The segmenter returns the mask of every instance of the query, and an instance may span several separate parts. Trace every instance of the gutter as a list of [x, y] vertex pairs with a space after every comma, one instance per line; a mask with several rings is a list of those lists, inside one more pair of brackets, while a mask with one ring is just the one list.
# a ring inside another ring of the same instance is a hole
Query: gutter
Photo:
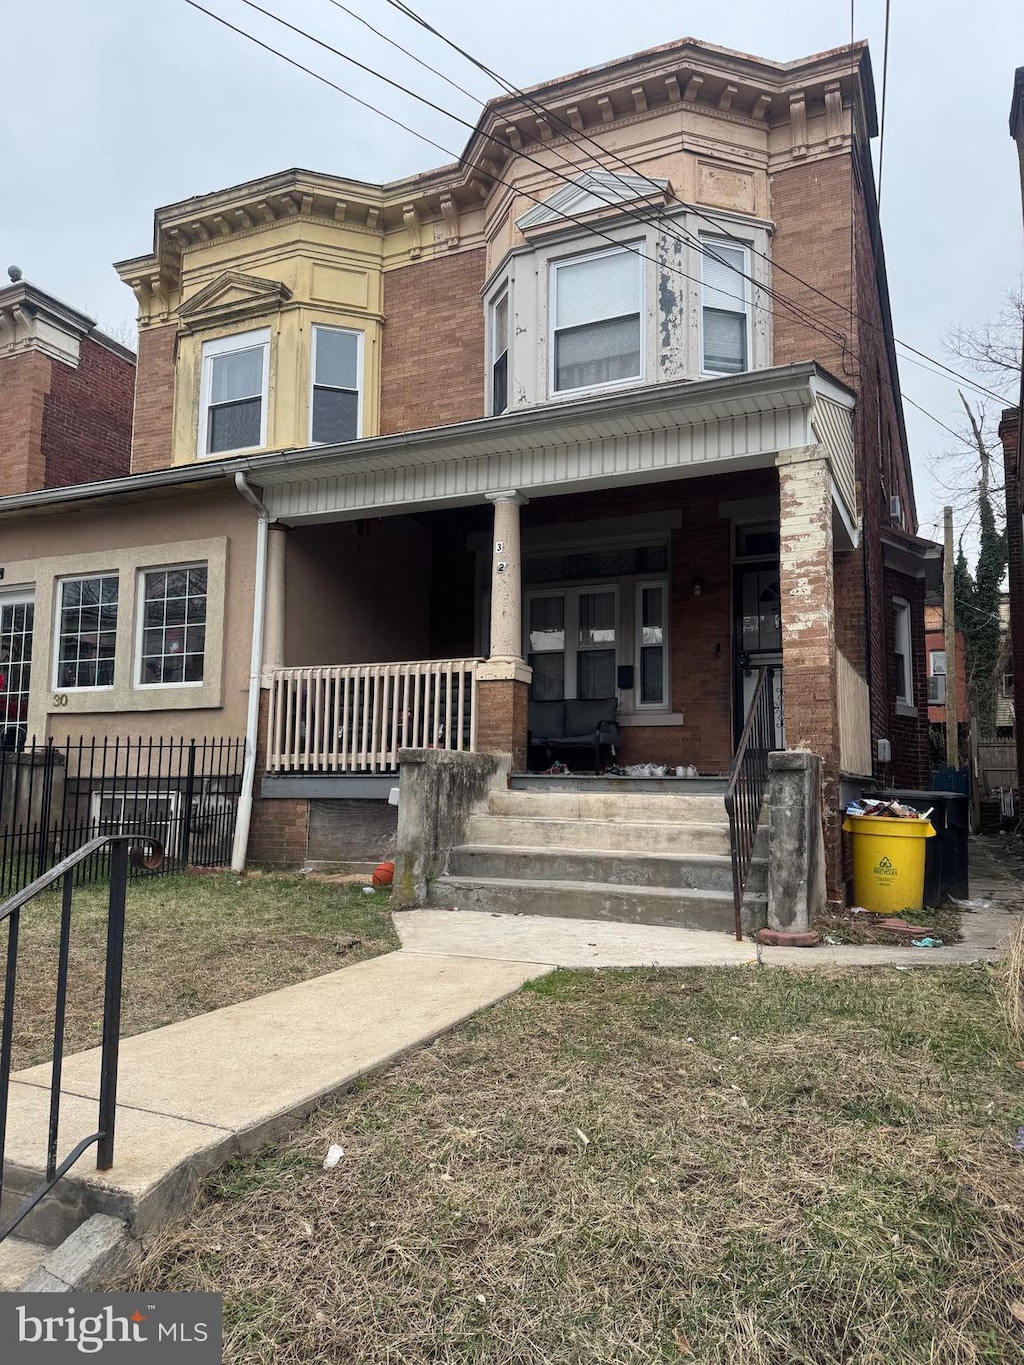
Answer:
[[270, 518], [268, 510], [248, 482], [244, 472], [236, 471], [233, 480], [235, 488], [257, 511], [257, 530], [251, 652], [243, 774], [234, 830], [231, 871], [241, 875], [245, 869], [252, 811], [259, 723], [259, 707], [267, 581], [267, 559]]

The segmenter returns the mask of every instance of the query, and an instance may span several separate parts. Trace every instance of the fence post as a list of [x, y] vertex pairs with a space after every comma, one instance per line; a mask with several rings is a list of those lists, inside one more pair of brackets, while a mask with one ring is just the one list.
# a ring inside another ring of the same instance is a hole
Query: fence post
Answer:
[[43, 759], [42, 785], [39, 810], [36, 867], [36, 876], [42, 876], [47, 868], [47, 835], [51, 814], [54, 759], [53, 736], [47, 738]]
[[127, 837], [113, 839], [110, 848], [110, 879], [102, 1039], [97, 1170], [109, 1170], [113, 1163], [120, 1023], [126, 892], [129, 850], [129, 841]]
[[196, 753], [196, 743], [194, 737], [190, 742], [188, 756], [184, 800], [184, 808], [181, 826], [181, 845], [178, 856], [178, 860], [182, 868], [187, 868], [190, 864], [190, 848], [193, 825], [193, 804], [195, 785]]

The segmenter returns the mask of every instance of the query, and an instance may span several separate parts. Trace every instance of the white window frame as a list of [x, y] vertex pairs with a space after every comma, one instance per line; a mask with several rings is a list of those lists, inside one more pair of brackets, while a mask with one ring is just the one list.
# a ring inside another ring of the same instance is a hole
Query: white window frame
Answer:
[[[669, 629], [670, 615], [669, 582], [667, 578], [639, 579], [636, 584], [634, 612], [634, 710], [638, 712], [661, 712], [670, 710], [669, 681]], [[642, 697], [642, 648], [647, 647], [642, 644], [643, 617], [642, 610], [642, 591], [657, 588], [661, 590], [663, 603], [662, 648], [662, 700], [658, 702], [643, 702]]]
[[[748, 373], [754, 368], [753, 343], [753, 316], [751, 274], [751, 247], [746, 241], [707, 234], [700, 234], [700, 247], [699, 328], [699, 366], [701, 375], [709, 377], [734, 377], [738, 374]], [[717, 246], [743, 252], [742, 273], [735, 273], [736, 287], [735, 291], [737, 307], [733, 311], [745, 314], [745, 336], [746, 368], [741, 371], [707, 369], [706, 365], [704, 337], [705, 295], [704, 268], [707, 258], [704, 248]]]
[[[265, 448], [267, 443], [270, 354], [270, 328], [264, 328], [204, 342], [202, 349], [197, 454], [200, 459], [223, 459], [231, 456]], [[243, 447], [227, 451], [209, 452], [207, 448], [209, 436], [209, 416], [212, 387], [213, 360], [219, 356], [252, 349], [263, 349], [260, 419], [260, 437], [258, 445]]]
[[148, 565], [137, 569], [135, 598], [136, 614], [134, 636], [133, 687], [142, 690], [154, 690], [192, 688], [201, 688], [205, 685], [208, 659], [207, 639], [204, 630], [203, 667], [204, 677], [197, 681], [166, 682], [146, 682], [142, 681], [144, 615], [145, 609], [145, 575], [152, 573], [164, 573], [201, 568], [207, 571], [207, 619], [204, 625], [209, 628], [209, 563], [205, 561], [192, 561], [187, 563], [164, 565]]
[[506, 304], [507, 334], [505, 339], [506, 375], [506, 403], [501, 413], [508, 412], [510, 404], [511, 384], [512, 333], [511, 290], [509, 281], [505, 281], [492, 297], [488, 305], [488, 336], [487, 407], [490, 415], [502, 415], [495, 410], [494, 399], [494, 371], [500, 355], [497, 350], [496, 321], [498, 309], [503, 300]]
[[[316, 387], [316, 351], [318, 335], [321, 331], [339, 332], [355, 336], [357, 343], [356, 376], [357, 412], [356, 435], [353, 439], [361, 439], [363, 434], [364, 383], [364, 351], [365, 333], [359, 329], [339, 326], [327, 323], [314, 323], [311, 327], [310, 350], [308, 412], [308, 432], [310, 445], [319, 444], [335, 444], [327, 442], [315, 442], [313, 438], [314, 400]], [[333, 386], [322, 385], [318, 387], [328, 388]]]
[[151, 791], [130, 789], [107, 791], [101, 790], [90, 791], [90, 826], [94, 835], [110, 830], [102, 830], [101, 810], [103, 801], [120, 801], [120, 812], [117, 820], [105, 823], [117, 824], [117, 833], [136, 833], [126, 829], [125, 806], [126, 801], [160, 802], [167, 801], [169, 809], [166, 821], [154, 821], [150, 831], [155, 838], [161, 838], [165, 856], [177, 857], [183, 799], [181, 791], [166, 789]]
[[[4, 607], [32, 606], [33, 610], [33, 622], [28, 631], [22, 633], [30, 638], [31, 642], [27, 664], [28, 680], [28, 688], [23, 691], [20, 687], [17, 693], [11, 693], [7, 681], [0, 696], [0, 736], [12, 725], [20, 725], [27, 722], [27, 710], [31, 703], [32, 677], [35, 661], [35, 590], [33, 586], [12, 587], [8, 588], [0, 588], [0, 613]], [[7, 713], [12, 694], [24, 698], [26, 710], [25, 722], [19, 719], [12, 721]], [[0, 672], [7, 676], [9, 663], [0, 662]]]
[[[946, 653], [945, 649], [934, 649], [929, 651], [929, 676], [946, 676]], [[936, 658], [941, 655], [942, 663], [942, 668], [936, 668]]]
[[[616, 671], [622, 655], [623, 633], [621, 580], [577, 582], [571, 585], [547, 585], [526, 591], [524, 606], [524, 658], [535, 652], [562, 652], [564, 660], [564, 683], [566, 700], [576, 699], [578, 687], [578, 654], [604, 650], [607, 645], [581, 646], [579, 642], [579, 598], [582, 594], [609, 592], [613, 593], [615, 604], [615, 637]], [[565, 601], [564, 627], [565, 643], [562, 651], [532, 651], [530, 644], [530, 616], [529, 605], [534, 599], [560, 597]], [[620, 695], [616, 677], [615, 696]]]
[[[71, 693], [75, 695], [92, 692], [112, 692], [117, 681], [118, 643], [123, 623], [122, 610], [121, 575], [115, 567], [88, 573], [63, 576], [56, 580], [54, 593], [52, 667], [51, 674], [53, 691], [60, 694]], [[112, 681], [108, 684], [80, 685], [60, 682], [60, 642], [63, 611], [64, 589], [66, 585], [77, 582], [84, 582], [104, 578], [113, 578], [118, 581], [117, 622], [115, 628], [115, 639]]]
[[904, 661], [904, 680], [909, 693], [896, 693], [895, 700], [897, 708], [908, 708], [916, 715], [913, 694], [914, 681], [913, 676], [912, 623], [910, 603], [905, 599], [895, 597], [891, 600], [894, 611], [894, 654], [902, 654]]
[[[577, 253], [572, 256], [553, 260], [549, 262], [547, 319], [548, 361], [548, 396], [552, 401], [590, 393], [608, 391], [644, 383], [647, 369], [646, 314], [646, 283], [643, 252], [645, 241], [625, 243], [602, 250]], [[555, 340], [557, 327], [557, 271], [587, 261], [607, 256], [620, 255], [627, 252], [637, 255], [639, 336], [640, 340], [640, 361], [638, 374], [620, 379], [571, 389], [557, 389], [556, 384], [556, 353]]]

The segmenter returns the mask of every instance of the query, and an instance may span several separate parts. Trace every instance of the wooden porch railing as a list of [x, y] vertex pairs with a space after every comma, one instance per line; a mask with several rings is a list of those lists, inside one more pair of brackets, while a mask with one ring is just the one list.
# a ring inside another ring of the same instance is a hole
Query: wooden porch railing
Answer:
[[267, 770], [273, 772], [377, 773], [396, 771], [399, 749], [431, 747], [474, 752], [476, 745], [478, 658], [285, 668], [272, 671], [267, 744]]

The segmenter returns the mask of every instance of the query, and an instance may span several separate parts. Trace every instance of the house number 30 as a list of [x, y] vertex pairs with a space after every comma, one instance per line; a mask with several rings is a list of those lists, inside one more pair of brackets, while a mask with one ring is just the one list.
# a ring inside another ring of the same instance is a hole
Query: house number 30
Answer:
[[53, 705], [56, 707], [66, 707], [68, 704], [68, 698], [66, 694], [59, 693], [55, 693], [53, 697]]

